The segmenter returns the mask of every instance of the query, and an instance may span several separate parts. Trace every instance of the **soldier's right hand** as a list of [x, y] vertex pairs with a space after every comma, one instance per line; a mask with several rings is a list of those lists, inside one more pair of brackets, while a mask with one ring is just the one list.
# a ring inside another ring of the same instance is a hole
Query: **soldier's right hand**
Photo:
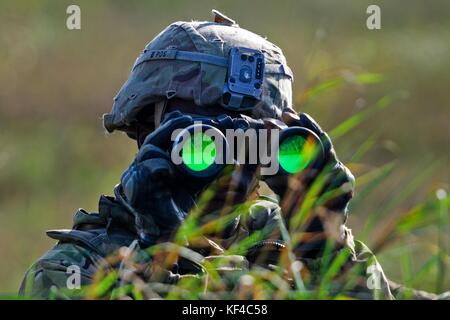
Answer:
[[177, 181], [177, 172], [171, 160], [168, 150], [171, 143], [171, 135], [174, 130], [181, 129], [194, 123], [190, 116], [183, 115], [179, 112], [172, 112], [166, 116], [160, 127], [150, 134], [146, 138], [130, 167], [124, 172], [121, 178], [122, 191], [126, 198], [126, 202], [134, 209], [136, 230], [142, 243], [146, 246], [152, 245], [159, 239], [165, 239], [174, 232], [187, 215], [188, 212], [194, 201]]

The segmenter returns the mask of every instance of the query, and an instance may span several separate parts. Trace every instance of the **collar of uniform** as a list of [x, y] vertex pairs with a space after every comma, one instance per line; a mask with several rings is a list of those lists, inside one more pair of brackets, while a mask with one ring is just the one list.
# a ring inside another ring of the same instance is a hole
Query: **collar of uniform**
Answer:
[[97, 227], [116, 227], [126, 229], [135, 233], [134, 222], [134, 217], [119, 204], [113, 197], [102, 195], [99, 200], [99, 213], [89, 213], [83, 209], [79, 209], [76, 213], [73, 220], [73, 229], [82, 229], [86, 227], [90, 228]]
[[130, 231], [135, 232], [135, 223], [134, 216], [127, 211], [115, 198], [110, 196], [102, 195], [99, 200], [99, 216], [107, 221], [109, 227], [117, 227], [127, 229]]

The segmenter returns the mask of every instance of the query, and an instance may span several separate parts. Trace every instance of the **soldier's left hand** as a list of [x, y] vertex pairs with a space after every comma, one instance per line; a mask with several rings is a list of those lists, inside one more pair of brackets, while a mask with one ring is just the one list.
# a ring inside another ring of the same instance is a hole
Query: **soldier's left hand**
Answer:
[[[326, 132], [324, 132], [314, 119], [306, 113], [297, 114], [292, 111], [283, 112], [282, 118], [284, 123], [289, 126], [298, 126], [307, 128], [314, 132], [320, 139], [324, 148], [324, 154], [325, 158], [322, 164], [318, 169], [314, 169], [295, 176], [275, 176], [265, 180], [268, 184], [283, 201], [283, 198], [290, 197], [290, 205], [287, 210], [293, 212], [283, 212], [288, 217], [298, 209], [298, 201], [302, 200], [305, 194], [313, 184], [317, 180], [319, 176], [323, 177], [323, 181], [320, 187], [319, 195], [327, 195], [322, 205], [328, 210], [340, 212], [345, 212], [347, 206], [353, 195], [355, 179], [353, 175], [347, 167], [339, 161], [330, 138]], [[288, 179], [295, 179], [297, 183], [290, 183]], [[299, 188], [296, 190], [291, 190], [293, 185]]]

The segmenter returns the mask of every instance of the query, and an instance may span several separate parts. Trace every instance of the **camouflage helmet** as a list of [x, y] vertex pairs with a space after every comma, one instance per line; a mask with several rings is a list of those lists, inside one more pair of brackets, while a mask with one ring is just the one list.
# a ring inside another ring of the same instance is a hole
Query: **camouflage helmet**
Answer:
[[292, 107], [292, 87], [293, 75], [280, 48], [264, 38], [238, 26], [234, 21], [214, 9], [214, 22], [206, 21], [176, 22], [171, 24], [151, 41], [136, 60], [129, 77], [114, 99], [112, 111], [102, 117], [104, 126], [108, 133], [118, 129], [130, 133], [138, 120], [139, 113], [144, 110], [149, 114], [154, 114], [154, 118], [161, 117], [156, 109], [165, 101], [174, 97], [194, 102], [197, 108], [206, 108], [223, 104], [224, 96], [224, 85], [227, 80], [229, 54], [232, 48], [241, 47], [260, 51], [264, 65], [264, 75], [261, 81], [260, 97], [247, 113], [254, 118], [280, 118], [282, 110]]

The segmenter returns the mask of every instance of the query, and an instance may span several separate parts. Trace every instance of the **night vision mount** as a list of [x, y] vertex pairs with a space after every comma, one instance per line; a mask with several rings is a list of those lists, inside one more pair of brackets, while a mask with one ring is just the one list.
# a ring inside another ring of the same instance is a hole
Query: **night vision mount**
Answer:
[[229, 60], [227, 76], [223, 91], [222, 104], [225, 108], [235, 110], [243, 110], [252, 108], [255, 104], [255, 103], [261, 99], [265, 68], [264, 57], [262, 51], [241, 47], [230, 49], [229, 56]]

